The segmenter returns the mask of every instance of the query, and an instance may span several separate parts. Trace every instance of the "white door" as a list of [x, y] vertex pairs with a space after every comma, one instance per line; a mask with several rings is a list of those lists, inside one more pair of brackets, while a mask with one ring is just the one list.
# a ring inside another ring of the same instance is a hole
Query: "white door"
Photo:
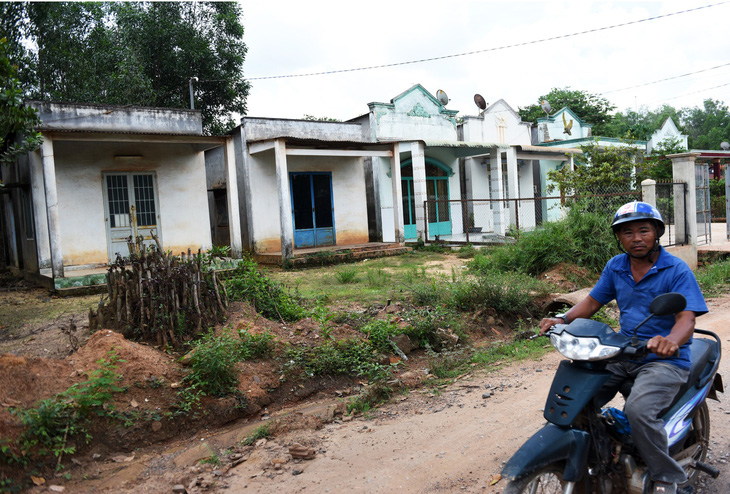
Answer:
[[110, 262], [116, 261], [117, 253], [124, 257], [129, 256], [129, 250], [127, 242], [130, 237], [133, 239], [141, 236], [145, 245], [155, 245], [152, 235], [152, 231], [161, 239], [159, 228], [159, 212], [155, 175], [151, 173], [133, 173], [111, 173], [103, 175], [105, 202], [105, 219], [107, 227], [108, 253]]

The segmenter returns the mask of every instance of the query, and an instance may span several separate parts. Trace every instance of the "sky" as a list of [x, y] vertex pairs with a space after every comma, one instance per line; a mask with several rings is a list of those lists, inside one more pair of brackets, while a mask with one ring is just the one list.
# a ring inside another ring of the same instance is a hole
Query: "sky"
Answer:
[[[514, 110], [533, 104], [555, 87], [582, 90], [605, 97], [620, 111], [645, 108], [654, 110], [666, 103], [676, 108], [701, 106], [707, 97], [730, 104], [730, 0], [581, 1], [465, 0], [334, 0], [242, 0], [244, 39], [247, 49], [243, 73], [252, 85], [248, 101], [248, 116], [299, 119], [306, 115], [346, 120], [368, 113], [369, 102], [387, 102], [418, 83], [434, 95], [441, 89], [449, 96], [448, 109], [459, 111], [459, 116], [479, 114], [473, 96], [480, 93], [489, 105], [503, 98]], [[642, 22], [637, 21], [712, 5], [701, 9]], [[346, 71], [322, 75], [269, 78], [334, 71]], [[347, 69], [395, 64], [389, 67], [352, 71]], [[445, 58], [417, 63], [406, 62], [441, 57]]]

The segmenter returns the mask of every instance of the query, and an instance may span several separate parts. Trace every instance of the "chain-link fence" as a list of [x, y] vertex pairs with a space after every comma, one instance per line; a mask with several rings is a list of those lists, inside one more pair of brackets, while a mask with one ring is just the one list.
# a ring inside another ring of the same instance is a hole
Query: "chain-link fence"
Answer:
[[521, 232], [533, 230], [546, 222], [559, 221], [564, 218], [571, 207], [579, 207], [585, 211], [593, 211], [602, 214], [612, 215], [621, 204], [642, 198], [641, 191], [634, 190], [603, 188], [577, 194], [495, 199], [429, 200], [422, 205], [424, 217], [428, 219], [424, 236], [426, 242], [441, 241], [456, 244], [499, 244], [513, 241]]

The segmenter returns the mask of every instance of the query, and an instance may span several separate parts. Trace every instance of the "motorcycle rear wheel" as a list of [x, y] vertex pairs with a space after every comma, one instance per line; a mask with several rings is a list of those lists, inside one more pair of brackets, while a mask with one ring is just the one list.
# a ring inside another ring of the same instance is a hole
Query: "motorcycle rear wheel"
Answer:
[[[506, 487], [502, 494], [562, 494], [564, 486], [568, 483], [563, 478], [562, 474], [566, 466], [561, 463], [554, 463], [523, 477], [511, 481]], [[584, 492], [578, 485], [575, 492]]]
[[[693, 460], [700, 461], [704, 461], [708, 452], [710, 436], [710, 420], [708, 406], [704, 401], [697, 411], [693, 419], [691, 429], [683, 445], [684, 451], [694, 446], [696, 449], [690, 456]], [[694, 484], [700, 472], [694, 468], [688, 466], [684, 468], [688, 478], [687, 482], [680, 485], [679, 487], [686, 487]]]

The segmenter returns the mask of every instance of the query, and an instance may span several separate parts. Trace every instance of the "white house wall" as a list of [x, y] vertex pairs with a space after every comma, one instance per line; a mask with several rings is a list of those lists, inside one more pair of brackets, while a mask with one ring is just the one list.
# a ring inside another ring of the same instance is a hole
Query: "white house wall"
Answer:
[[[81, 265], [108, 262], [107, 237], [102, 172], [155, 172], [159, 209], [159, 230], [164, 249], [177, 253], [191, 249], [207, 249], [211, 247], [204, 161], [202, 153], [195, 153], [189, 145], [180, 146], [153, 144], [87, 143], [63, 141], [55, 141], [54, 148], [60, 218], [61, 241], [65, 265]], [[142, 155], [142, 160], [115, 160], [114, 155]]]
[[[362, 158], [291, 156], [287, 156], [287, 164], [288, 172], [331, 172], [333, 194], [335, 235], [337, 245], [351, 245], [368, 243], [368, 226], [365, 179]], [[251, 198], [253, 225], [254, 251], [259, 253], [281, 252], [280, 217], [276, 184], [276, 175], [273, 152], [268, 151], [251, 155], [250, 178], [252, 183]]]

